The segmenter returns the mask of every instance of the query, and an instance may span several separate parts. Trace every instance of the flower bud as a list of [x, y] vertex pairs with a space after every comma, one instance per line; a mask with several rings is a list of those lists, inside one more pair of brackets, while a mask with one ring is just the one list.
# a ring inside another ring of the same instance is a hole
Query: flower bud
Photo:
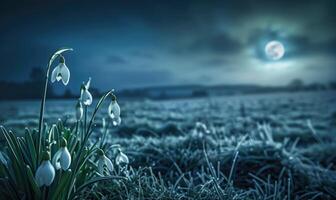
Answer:
[[45, 185], [46, 186], [50, 186], [52, 183], [54, 179], [55, 175], [55, 170], [53, 166], [50, 162], [50, 156], [49, 152], [44, 151], [42, 155], [42, 162], [40, 166], [38, 168], [35, 175], [35, 178], [38, 186], [40, 187]]
[[79, 99], [76, 105], [76, 117], [77, 121], [81, 120], [83, 116], [83, 111], [84, 113], [82, 103]]

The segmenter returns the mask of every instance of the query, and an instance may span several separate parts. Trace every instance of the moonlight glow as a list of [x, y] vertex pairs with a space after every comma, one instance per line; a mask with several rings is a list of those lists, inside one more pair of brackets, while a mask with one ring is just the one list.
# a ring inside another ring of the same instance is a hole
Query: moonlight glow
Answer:
[[285, 49], [282, 43], [278, 41], [269, 41], [265, 47], [265, 52], [268, 58], [272, 60], [277, 60], [281, 59], [284, 55], [285, 53]]

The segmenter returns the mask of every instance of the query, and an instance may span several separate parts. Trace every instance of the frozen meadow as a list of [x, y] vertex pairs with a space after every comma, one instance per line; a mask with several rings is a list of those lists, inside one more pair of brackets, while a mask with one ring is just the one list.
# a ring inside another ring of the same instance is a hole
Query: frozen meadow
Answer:
[[[106, 181], [93, 186], [81, 195], [86, 198], [127, 199], [289, 199], [336, 199], [336, 193], [336, 142], [336, 91], [324, 91], [322, 92], [305, 92], [264, 94], [161, 101], [142, 100], [132, 101], [120, 99], [119, 103], [122, 109], [121, 115], [122, 121], [120, 126], [109, 128], [107, 136], [108, 144], [119, 144], [128, 156], [129, 166], [127, 180], [118, 180]], [[23, 135], [25, 127], [38, 127], [40, 101], [11, 101], [0, 103], [0, 123], [18, 135]], [[47, 100], [45, 122], [51, 124], [61, 120], [69, 127], [75, 127], [75, 107], [77, 100]], [[106, 109], [102, 109], [98, 114], [94, 124], [93, 136], [90, 140], [93, 144], [102, 130], [102, 119], [107, 116]]]

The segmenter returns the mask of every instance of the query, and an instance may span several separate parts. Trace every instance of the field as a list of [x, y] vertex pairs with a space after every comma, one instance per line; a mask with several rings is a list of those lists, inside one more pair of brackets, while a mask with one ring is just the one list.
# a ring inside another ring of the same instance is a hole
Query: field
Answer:
[[[107, 137], [110, 144], [120, 144], [124, 153], [131, 159], [126, 181], [107, 181], [95, 185], [81, 195], [86, 198], [109, 199], [336, 199], [336, 129], [336, 92], [332, 91], [323, 92], [306, 92], [248, 95], [224, 97], [159, 101], [142, 100], [136, 101], [119, 100], [122, 121], [120, 126], [110, 128]], [[26, 126], [38, 128], [39, 101], [13, 101], [0, 103], [0, 123], [18, 135], [22, 135]], [[59, 101], [49, 100], [46, 105], [46, 120], [49, 124], [57, 123], [59, 116], [70, 127], [74, 126], [75, 100]], [[101, 134], [102, 118], [107, 116], [106, 109], [102, 109], [97, 118], [92, 141]]]

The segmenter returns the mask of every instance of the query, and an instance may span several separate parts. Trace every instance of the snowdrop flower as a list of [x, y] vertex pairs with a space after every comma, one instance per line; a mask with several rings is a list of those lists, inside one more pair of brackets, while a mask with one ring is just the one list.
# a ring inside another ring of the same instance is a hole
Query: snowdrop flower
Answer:
[[51, 76], [51, 80], [52, 84], [53, 82], [62, 80], [63, 84], [66, 85], [68, 84], [70, 77], [70, 72], [66, 65], [65, 64], [65, 60], [63, 56], [61, 54], [60, 57], [60, 63], [56, 66], [52, 72]]
[[54, 179], [55, 175], [55, 170], [53, 166], [50, 162], [50, 155], [48, 152], [44, 152], [42, 158], [42, 162], [41, 164], [38, 168], [35, 175], [36, 182], [39, 187], [46, 186], [50, 186], [52, 183]]
[[52, 162], [56, 169], [57, 170], [61, 169], [66, 170], [70, 167], [71, 161], [71, 156], [66, 146], [67, 146], [67, 142], [64, 137], [63, 139], [62, 137], [61, 142], [61, 147], [55, 154], [52, 160]]
[[99, 149], [98, 152], [99, 157], [98, 162], [98, 171], [102, 176], [104, 172], [104, 167], [106, 166], [109, 171], [109, 172], [113, 171], [114, 168], [111, 160], [105, 156], [105, 154], [103, 150], [101, 149]]
[[82, 102], [85, 106], [88, 106], [92, 104], [92, 96], [88, 89], [89, 89], [91, 80], [91, 79], [90, 77], [88, 81], [85, 85], [83, 82], [81, 89], [81, 96], [80, 98]]
[[108, 108], [108, 113], [113, 122], [114, 127], [115, 126], [120, 124], [121, 123], [120, 112], [120, 108], [117, 102], [116, 96], [112, 94], [112, 100]]
[[83, 116], [83, 108], [81, 100], [79, 99], [76, 105], [76, 117], [77, 121], [81, 120]]
[[115, 161], [118, 166], [123, 167], [127, 166], [129, 164], [129, 160], [127, 156], [122, 152], [120, 148], [118, 149], [118, 153], [116, 157]]

